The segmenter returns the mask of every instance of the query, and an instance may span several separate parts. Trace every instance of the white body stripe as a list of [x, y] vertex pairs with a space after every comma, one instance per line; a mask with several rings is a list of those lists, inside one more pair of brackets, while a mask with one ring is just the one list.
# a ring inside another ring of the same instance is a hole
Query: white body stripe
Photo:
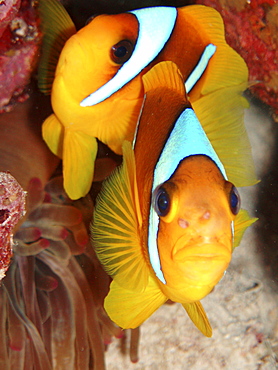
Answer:
[[[201, 77], [205, 70], [211, 58], [214, 54], [216, 50], [216, 46], [212, 44], [209, 44], [205, 49], [198, 63], [188, 78], [185, 83], [185, 89], [187, 94], [192, 88], [193, 88], [196, 83]], [[144, 99], [141, 108], [135, 131], [133, 142], [133, 149], [134, 147], [136, 142], [137, 134], [140, 123], [140, 118], [144, 107], [144, 103], [146, 98], [146, 95], [144, 95]]]
[[[225, 179], [228, 179], [223, 165], [213, 148], [192, 108], [187, 108], [182, 113], [178, 119], [166, 143], [155, 168], [154, 173], [154, 179], [152, 189], [152, 194], [157, 187], [169, 179], [175, 172], [181, 160], [192, 155], [205, 155], [211, 158], [217, 165]], [[148, 250], [151, 264], [154, 270], [156, 275], [162, 283], [166, 284], [161, 267], [157, 243], [157, 237], [159, 222], [159, 217], [151, 204], [149, 218], [148, 243]]]
[[109, 97], [138, 75], [149, 63], [153, 61], [163, 48], [170, 37], [175, 25], [177, 14], [177, 9], [173, 7], [152, 7], [131, 11], [130, 13], [134, 14], [138, 20], [139, 24], [139, 32], [137, 42], [135, 48], [131, 57], [119, 70], [115, 76], [104, 85], [83, 100], [80, 104], [82, 107], [92, 106], [101, 102]]
[[194, 86], [200, 78], [206, 69], [207, 66], [211, 58], [214, 54], [216, 50], [216, 46], [212, 44], [209, 44], [205, 49], [197, 65], [192, 72], [188, 78], [185, 83], [186, 92], [189, 93]]

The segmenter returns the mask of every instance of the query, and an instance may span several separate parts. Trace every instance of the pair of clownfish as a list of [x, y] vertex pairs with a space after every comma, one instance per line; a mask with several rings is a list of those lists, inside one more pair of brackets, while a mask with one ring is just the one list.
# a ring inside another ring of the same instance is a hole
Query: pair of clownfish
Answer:
[[[64, 188], [73, 200], [85, 195], [91, 186], [98, 139], [106, 144], [115, 152], [123, 155], [123, 163], [104, 184], [95, 209], [92, 231], [92, 238], [99, 258], [107, 272], [114, 279], [104, 305], [109, 315], [122, 328], [133, 328], [139, 325], [168, 299], [182, 303], [195, 325], [207, 336], [211, 336], [211, 329], [200, 300], [209, 293], [221, 278], [230, 261], [232, 251], [247, 227], [253, 222], [245, 211], [240, 211], [239, 195], [235, 187], [249, 185], [255, 182], [249, 145], [242, 121], [244, 101], [240, 94], [247, 86], [247, 69], [245, 63], [225, 42], [222, 20], [215, 10], [201, 6], [190, 6], [185, 8], [159, 7], [141, 9], [122, 14], [97, 16], [77, 34], [68, 17], [64, 15], [68, 25], [61, 25], [57, 33], [68, 40], [61, 52], [53, 81], [48, 66], [53, 41], [47, 33], [44, 47], [46, 58], [42, 60], [40, 71], [40, 87], [47, 92], [52, 85], [51, 98], [54, 113], [43, 123], [43, 137], [52, 151], [63, 159]], [[46, 25], [54, 13], [59, 17], [63, 9], [55, 0], [41, 2]]]

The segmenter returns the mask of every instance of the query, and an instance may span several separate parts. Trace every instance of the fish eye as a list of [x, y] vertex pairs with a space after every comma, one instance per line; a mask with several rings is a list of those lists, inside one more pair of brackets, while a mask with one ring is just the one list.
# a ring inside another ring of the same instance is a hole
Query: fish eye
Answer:
[[240, 196], [238, 192], [238, 191], [235, 186], [232, 186], [232, 188], [230, 192], [230, 206], [231, 210], [234, 215], [237, 215], [240, 209], [241, 202], [240, 201]]
[[115, 63], [120, 64], [124, 64], [131, 56], [133, 52], [134, 48], [134, 46], [132, 42], [128, 40], [123, 40], [112, 46], [111, 51], [111, 58]]
[[155, 210], [158, 215], [158, 216], [163, 217], [167, 215], [170, 209], [170, 199], [169, 195], [166, 190], [162, 187], [160, 187], [155, 194], [154, 205]]

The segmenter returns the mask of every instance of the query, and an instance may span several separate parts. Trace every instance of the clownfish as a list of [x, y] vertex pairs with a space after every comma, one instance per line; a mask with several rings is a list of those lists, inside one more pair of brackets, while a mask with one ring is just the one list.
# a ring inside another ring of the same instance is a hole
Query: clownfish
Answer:
[[[186, 95], [182, 75], [175, 64], [171, 62], [162, 62], [157, 64], [143, 76], [145, 96], [141, 115], [137, 126], [133, 144], [125, 140], [123, 146], [123, 164], [105, 181], [96, 203], [91, 230], [92, 242], [98, 257], [105, 270], [113, 279], [104, 306], [109, 316], [116, 324], [125, 329], [138, 327], [156, 310], [169, 299], [182, 304], [194, 324], [207, 336], [211, 336], [212, 330], [205, 312], [200, 302], [214, 287], [222, 277], [230, 262], [233, 249], [238, 245], [245, 229], [254, 222], [245, 210], [240, 210], [240, 199], [239, 194], [231, 179], [241, 184], [243, 168], [241, 163], [235, 163], [231, 154], [231, 143], [235, 143], [234, 136], [239, 136], [233, 151], [244, 151], [248, 163], [251, 153], [240, 140], [245, 126], [239, 129], [224, 121], [221, 126], [218, 122], [211, 121], [208, 112], [224, 99], [222, 92], [218, 91], [207, 98], [203, 106], [207, 113], [201, 125]], [[225, 170], [234, 165], [234, 171], [230, 179]], [[230, 156], [222, 155], [225, 150]], [[217, 137], [210, 133], [217, 131]]]
[[[86, 195], [91, 186], [97, 149], [97, 139], [104, 143], [117, 154], [122, 154], [122, 145], [124, 140], [132, 141], [144, 94], [142, 76], [155, 64], [161, 61], [173, 61], [180, 69], [192, 106], [202, 97], [220, 89], [241, 84], [246, 84], [248, 73], [247, 68], [241, 57], [225, 42], [223, 22], [218, 12], [211, 8], [199, 5], [180, 8], [158, 6], [140, 9], [114, 15], [97, 15], [83, 28], [76, 32], [74, 25], [58, 0], [41, 0], [39, 4], [42, 16], [42, 23], [45, 35], [42, 50], [42, 57], [39, 67], [39, 88], [46, 93], [51, 93], [53, 114], [47, 118], [42, 127], [43, 137], [52, 152], [63, 159], [64, 188], [71, 199], [76, 199]], [[62, 45], [64, 45], [57, 64], [56, 59]]]

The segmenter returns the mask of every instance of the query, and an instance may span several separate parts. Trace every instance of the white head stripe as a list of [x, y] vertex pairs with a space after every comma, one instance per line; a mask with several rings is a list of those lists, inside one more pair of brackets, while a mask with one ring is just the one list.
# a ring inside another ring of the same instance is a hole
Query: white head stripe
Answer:
[[200, 78], [206, 69], [209, 62], [211, 58], [214, 54], [216, 50], [216, 46], [212, 44], [208, 44], [210, 45], [207, 45], [198, 63], [188, 78], [185, 83], [186, 92], [189, 93], [194, 86]]
[[[178, 119], [166, 143], [155, 168], [154, 173], [154, 179], [152, 188], [152, 192], [171, 177], [177, 168], [181, 160], [192, 155], [205, 155], [209, 157], [215, 162], [225, 179], [227, 179], [225, 170], [218, 156], [214, 150], [209, 140], [192, 108], [187, 108], [182, 113]], [[159, 222], [159, 217], [151, 204], [149, 218], [148, 243], [148, 250], [151, 264], [157, 277], [166, 285], [166, 282], [161, 267], [157, 243], [157, 238]]]
[[137, 42], [135, 48], [131, 57], [119, 70], [113, 78], [104, 85], [84, 99], [80, 104], [82, 107], [92, 106], [99, 103], [108, 98], [139, 74], [160, 52], [170, 37], [175, 25], [177, 13], [177, 9], [173, 7], [152, 7], [131, 11], [130, 13], [134, 14], [137, 18], [139, 23], [139, 32]]
[[180, 161], [186, 157], [193, 155], [205, 155], [211, 158], [217, 165], [225, 179], [227, 179], [225, 170], [218, 156], [212, 146], [208, 138], [193, 109], [191, 108], [186, 108], [180, 115], [166, 143], [155, 168], [154, 175], [153, 190], [159, 185], [168, 180], [173, 174], [178, 166]]

